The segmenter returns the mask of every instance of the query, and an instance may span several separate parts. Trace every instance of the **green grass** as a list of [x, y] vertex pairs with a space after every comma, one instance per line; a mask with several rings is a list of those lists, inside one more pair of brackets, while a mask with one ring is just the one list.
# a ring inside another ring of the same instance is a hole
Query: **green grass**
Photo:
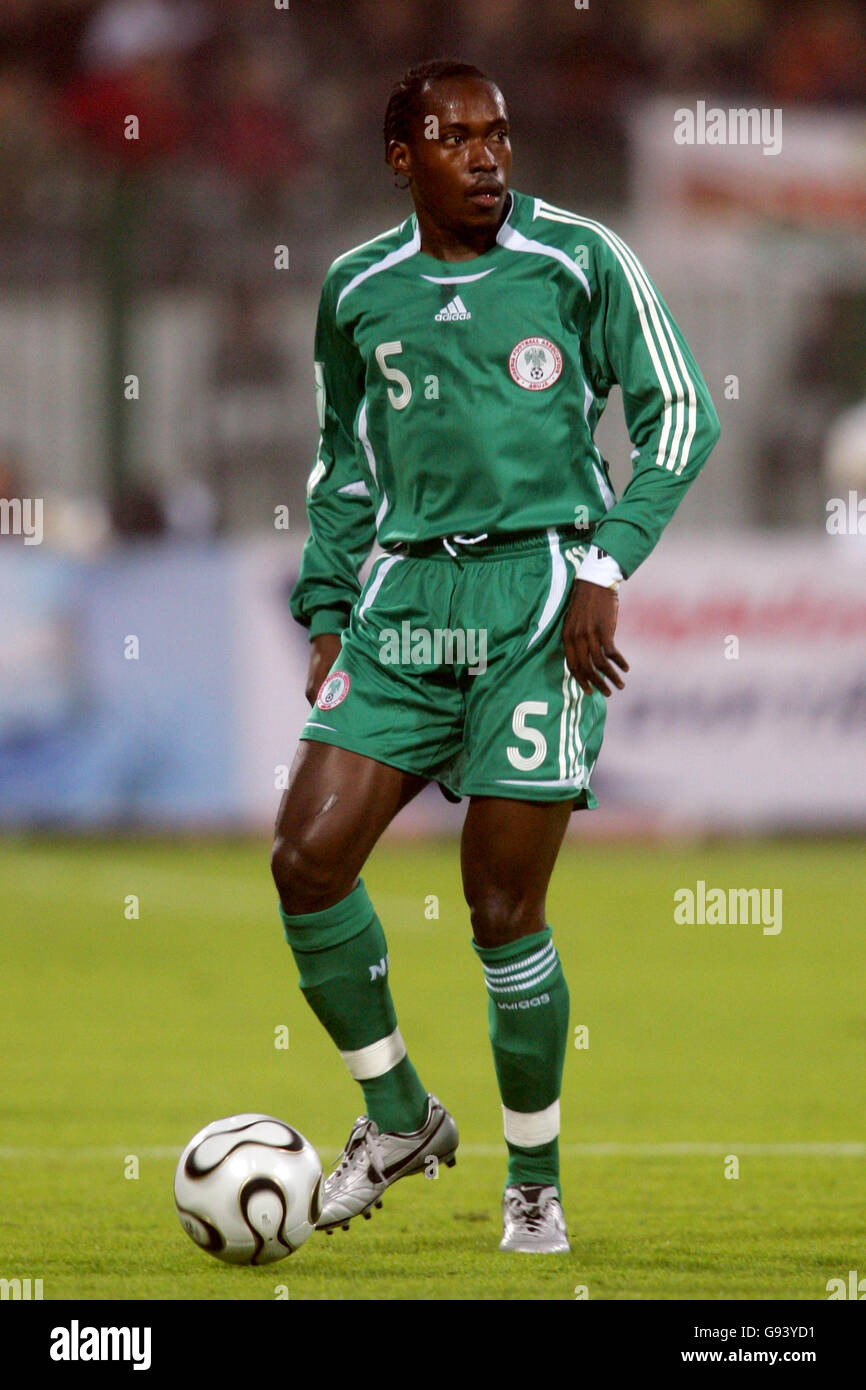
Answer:
[[[853, 843], [732, 844], [676, 848], [567, 844], [554, 877], [548, 910], [571, 989], [573, 1023], [589, 1027], [589, 1048], [568, 1050], [563, 1093], [563, 1185], [573, 1249], [569, 1257], [539, 1259], [498, 1254], [502, 1118], [486, 1036], [486, 997], [460, 890], [456, 845], [382, 844], [364, 876], [389, 936], [393, 990], [404, 1036], [419, 1072], [458, 1118], [462, 1144], [456, 1169], [397, 1184], [374, 1219], [330, 1238], [316, 1236], [287, 1262], [257, 1270], [225, 1267], [194, 1248], [175, 1218], [171, 1188], [175, 1157], [191, 1134], [210, 1119], [248, 1109], [280, 1114], [308, 1135], [330, 1161], [343, 1142], [362, 1100], [300, 996], [267, 872], [267, 844], [20, 840], [0, 847], [3, 1078], [0, 1093], [0, 1276], [43, 1278], [45, 1299], [272, 1299], [281, 1284], [293, 1299], [572, 1299], [581, 1284], [593, 1299], [824, 1299], [827, 1279], [864, 1266], [862, 1082], [866, 1048], [862, 924], [866, 855]], [[783, 930], [766, 937], [759, 926], [676, 926], [673, 892], [702, 878], [711, 886], [783, 888]], [[860, 1156], [783, 1146], [861, 1144]], [[739, 1179], [725, 1179], [725, 1155], [739, 1156]], [[123, 916], [128, 894], [140, 898], [139, 920]], [[279, 1024], [291, 1030], [288, 1051], [273, 1047]], [[139, 1157], [139, 1178], [124, 1177], [126, 1155]], [[439, 896], [439, 920], [424, 917], [429, 894]]]

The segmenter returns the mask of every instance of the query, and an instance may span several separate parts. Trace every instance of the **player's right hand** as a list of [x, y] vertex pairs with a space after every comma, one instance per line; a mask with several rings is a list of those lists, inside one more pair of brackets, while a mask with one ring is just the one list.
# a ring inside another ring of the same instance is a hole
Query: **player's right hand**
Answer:
[[563, 636], [568, 667], [584, 694], [591, 695], [596, 688], [607, 698], [612, 693], [607, 681], [621, 691], [624, 687], [624, 681], [615, 667], [625, 672], [629, 670], [629, 664], [616, 647], [614, 639], [618, 613], [618, 597], [615, 590], [575, 578], [571, 599], [563, 627]]
[[320, 687], [339, 654], [341, 643], [340, 634], [321, 634], [311, 640], [311, 653], [305, 689], [305, 694], [310, 706], [314, 704]]

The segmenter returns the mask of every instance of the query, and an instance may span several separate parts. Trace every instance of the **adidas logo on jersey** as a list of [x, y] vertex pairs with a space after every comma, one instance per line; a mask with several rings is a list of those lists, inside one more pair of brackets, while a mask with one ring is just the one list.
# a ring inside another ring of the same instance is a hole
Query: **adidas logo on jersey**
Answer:
[[435, 316], [435, 321], [448, 321], [467, 320], [471, 318], [471, 314], [466, 308], [460, 296], [457, 295], [442, 309]]

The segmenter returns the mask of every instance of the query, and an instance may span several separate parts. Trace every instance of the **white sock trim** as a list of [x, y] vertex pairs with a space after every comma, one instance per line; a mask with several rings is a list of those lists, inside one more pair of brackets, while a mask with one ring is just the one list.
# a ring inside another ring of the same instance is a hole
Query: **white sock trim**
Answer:
[[360, 1049], [352, 1051], [341, 1051], [340, 1054], [352, 1077], [357, 1081], [369, 1080], [382, 1075], [389, 1071], [405, 1057], [407, 1051], [398, 1027], [388, 1036]]
[[543, 948], [506, 966], [494, 967], [482, 966], [486, 978], [493, 980], [514, 976], [542, 962], [546, 962], [552, 959], [555, 953], [555, 949], [551, 939]]
[[560, 1131], [560, 1102], [558, 1098], [554, 1103], [542, 1111], [529, 1113], [511, 1111], [503, 1105], [504, 1134], [507, 1141], [522, 1147], [534, 1147], [548, 1142], [557, 1137]]

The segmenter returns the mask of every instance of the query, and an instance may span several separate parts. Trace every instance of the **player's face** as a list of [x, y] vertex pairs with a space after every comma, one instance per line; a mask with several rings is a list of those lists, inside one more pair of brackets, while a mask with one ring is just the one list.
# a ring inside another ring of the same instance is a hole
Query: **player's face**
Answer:
[[511, 152], [507, 111], [502, 95], [493, 84], [477, 78], [444, 79], [427, 87], [422, 114], [410, 145], [396, 144], [391, 165], [408, 176], [416, 207], [442, 228], [478, 231], [497, 229], [502, 219], [511, 170]]

